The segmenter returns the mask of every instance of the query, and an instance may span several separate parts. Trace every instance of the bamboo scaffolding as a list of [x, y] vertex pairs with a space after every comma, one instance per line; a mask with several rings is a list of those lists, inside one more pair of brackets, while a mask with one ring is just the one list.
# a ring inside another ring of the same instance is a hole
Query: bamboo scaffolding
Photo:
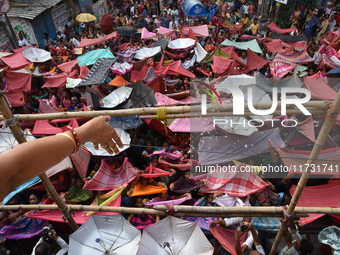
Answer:
[[[149, 119], [153, 119], [157, 118], [154, 116], [157, 112], [158, 107], [146, 107], [144, 108], [139, 108], [116, 110], [87, 111], [73, 112], [48, 113], [46, 114], [20, 114], [16, 115], [19, 121], [44, 120], [76, 118], [93, 118], [102, 115], [108, 115], [112, 117], [138, 115], [149, 115], [147, 116], [141, 116], [141, 118]], [[167, 118], [181, 118], [192, 117], [192, 113], [198, 113], [202, 110], [200, 104], [195, 106], [177, 106], [167, 107]], [[211, 105], [207, 105], [207, 110], [211, 115], [216, 114], [220, 114], [224, 116], [232, 115], [233, 105], [229, 104], [221, 106], [209, 104]], [[326, 101], [310, 101], [302, 105], [317, 114], [324, 113], [328, 108]], [[259, 109], [270, 109], [273, 103], [254, 103], [254, 108]], [[292, 104], [287, 104], [287, 114], [289, 110], [293, 110], [291, 114], [302, 114], [300, 110], [294, 109], [296, 106]], [[247, 103], [244, 106], [247, 115], [255, 115], [250, 113]], [[179, 115], [175, 116], [171, 114], [184, 114], [187, 113], [191, 113], [183, 116]], [[281, 114], [281, 110], [277, 110], [274, 114]], [[0, 115], [0, 120], [4, 120], [4, 116]], [[277, 106], [281, 106], [281, 101], [279, 101]], [[201, 115], [207, 117], [209, 115]]]
[[[182, 206], [174, 206], [174, 215], [180, 217], [184, 216], [199, 217], [243, 217], [247, 216], [262, 217], [283, 217], [283, 211], [282, 207], [267, 206], [259, 207], [244, 206], [242, 207], [210, 207], [188, 206]], [[164, 205], [160, 205], [154, 206], [154, 209], [142, 208], [121, 207], [105, 206], [70, 205], [66, 205], [69, 210], [76, 211], [85, 211], [106, 212], [110, 212], [132, 214], [145, 214], [167, 216], [168, 208]], [[303, 217], [308, 215], [306, 214], [340, 214], [340, 208], [303, 207], [296, 207], [294, 211], [296, 217]], [[58, 205], [47, 205], [40, 204], [36, 205], [0, 205], [0, 210], [59, 210]]]
[[[60, 209], [65, 217], [68, 221], [69, 224], [74, 231], [78, 228], [78, 226], [73, 218], [70, 214], [67, 207], [59, 196], [54, 187], [47, 176], [45, 172], [39, 175], [39, 177], [43, 184]], [[0, 92], [0, 110], [6, 120], [13, 120], [13, 124], [9, 125], [9, 127], [15, 138], [18, 142], [19, 144], [27, 142], [27, 141], [20, 128], [17, 121], [15, 120], [13, 115], [8, 105], [2, 92]]]
[[[295, 211], [295, 208], [301, 195], [304, 188], [305, 187], [311, 172], [310, 166], [315, 163], [316, 159], [318, 158], [319, 154], [334, 123], [336, 119], [330, 120], [326, 117], [314, 146], [308, 160], [306, 164], [307, 165], [306, 169], [302, 174], [298, 183], [295, 191], [291, 201], [287, 210], [287, 214], [289, 215]], [[271, 250], [269, 255], [275, 255], [276, 251], [281, 239], [285, 232], [287, 228], [287, 223], [285, 220], [281, 225], [274, 242]], [[333, 103], [334, 107], [340, 108], [340, 91], [339, 91]]]

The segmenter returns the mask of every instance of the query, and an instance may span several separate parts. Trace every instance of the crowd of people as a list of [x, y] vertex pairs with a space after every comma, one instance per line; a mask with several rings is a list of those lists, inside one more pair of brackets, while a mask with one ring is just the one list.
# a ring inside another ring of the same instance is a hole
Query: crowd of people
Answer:
[[[183, 11], [183, 2], [170, 0], [165, 3], [154, 0], [145, 1], [118, 2], [108, 1], [109, 11], [113, 18], [112, 29], [128, 26], [134, 28], [139, 32], [132, 35], [119, 36], [95, 45], [79, 48], [79, 42], [85, 39], [97, 39], [105, 36], [98, 24], [93, 23], [76, 22], [73, 26], [66, 25], [64, 31], [58, 31], [56, 38], [50, 38], [48, 33], [44, 33], [44, 45], [36, 46], [51, 52], [51, 59], [43, 63], [35, 63], [26, 68], [32, 72], [37, 71], [38, 75], [32, 77], [32, 89], [24, 93], [24, 105], [11, 107], [15, 114], [23, 114], [42, 113], [41, 104], [45, 103], [55, 111], [64, 112], [86, 111], [93, 110], [86, 99], [86, 91], [84, 87], [44, 87], [44, 78], [65, 73], [60, 66], [75, 60], [83, 54], [100, 49], [109, 49], [112, 54], [117, 56], [127, 49], [136, 51], [152, 45], [154, 39], [142, 39], [140, 29], [146, 28], [150, 33], [156, 33], [160, 27], [172, 30], [175, 35], [158, 37], [162, 39], [187, 38], [182, 29], [207, 25], [209, 36], [194, 35], [198, 43], [209, 55], [219, 48], [226, 39], [236, 42], [256, 39], [262, 53], [256, 53], [257, 57], [267, 61], [265, 65], [249, 70], [249, 54], [246, 50], [235, 47], [232, 59], [238, 61], [234, 70], [221, 74], [216, 72], [211, 63], [195, 63], [187, 69], [199, 78], [207, 78], [211, 81], [226, 77], [233, 72], [253, 75], [258, 72], [268, 79], [278, 79], [271, 64], [279, 53], [270, 51], [267, 45], [275, 39], [275, 32], [268, 28], [261, 27], [255, 2], [239, 1], [227, 2], [223, 0], [201, 1], [208, 14], [204, 17], [186, 17]], [[84, 188], [106, 164], [111, 169], [120, 169], [121, 165], [131, 164], [138, 178], [131, 179], [121, 191], [119, 205], [125, 207], [152, 208], [152, 204], [170, 201], [181, 201], [181, 205], [205, 206], [287, 206], [291, 198], [290, 187], [297, 184], [294, 173], [279, 175], [270, 179], [263, 171], [257, 176], [266, 184], [264, 188], [246, 196], [238, 197], [219, 192], [203, 193], [199, 189], [206, 186], [209, 180], [205, 178], [196, 178], [190, 175], [190, 160], [197, 157], [198, 141], [190, 138], [190, 133], [163, 131], [147, 122], [136, 128], [126, 130], [131, 139], [130, 147], [115, 157], [90, 156], [85, 179], [81, 177], [75, 166], [49, 178], [66, 204], [98, 205], [112, 197], [112, 190], [91, 190]], [[279, 78], [286, 78], [294, 75], [320, 78], [337, 92], [340, 87], [338, 82], [330, 82], [327, 73], [337, 64], [335, 60], [330, 64], [324, 61], [322, 50], [327, 46], [336, 47], [330, 41], [330, 32], [339, 38], [340, 9], [336, 3], [329, 3], [324, 7], [318, 7], [301, 4], [297, 6], [290, 19], [292, 31], [284, 36], [297, 37], [305, 35], [307, 39], [305, 48], [298, 50], [290, 45], [281, 47], [283, 54], [293, 55], [305, 50], [312, 60], [302, 65], [304, 68], [296, 72], [292, 69]], [[275, 237], [276, 233], [256, 226], [252, 217], [217, 218], [207, 217], [200, 220], [191, 218], [187, 219], [198, 223], [215, 249], [214, 254], [268, 254], [271, 247], [266, 241]], [[28, 217], [38, 211], [13, 210], [1, 212], [0, 237], [5, 236], [8, 240], [2, 241], [11, 254], [35, 254], [42, 254], [33, 246], [39, 238], [43, 228], [48, 225], [47, 221]], [[285, 235], [286, 246], [279, 253], [283, 255], [299, 254], [306, 255], [313, 253], [313, 246], [308, 231], [303, 239], [296, 228], [299, 222], [291, 220]], [[53, 204], [54, 200], [41, 184], [36, 184], [11, 197], [6, 205], [31, 204]], [[269, 141], [268, 152], [260, 156], [252, 155], [242, 160], [249, 165], [284, 164]], [[173, 93], [190, 90], [190, 78], [184, 75], [163, 73], [166, 83]], [[100, 100], [125, 84], [112, 85], [108, 84], [120, 75], [110, 71], [105, 83], [91, 86]], [[210, 228], [220, 226], [234, 231], [234, 250], [228, 250], [221, 240], [211, 235]], [[161, 220], [159, 216], [139, 214], [126, 214], [125, 218], [140, 230]], [[170, 56], [174, 56], [183, 63], [190, 60], [195, 53], [191, 50], [181, 57], [175, 51], [167, 50], [174, 55], [162, 52], [165, 61], [172, 61]], [[330, 133], [330, 149], [340, 145], [339, 127], [335, 124]], [[68, 236], [71, 232], [66, 223], [51, 221], [58, 234]], [[313, 179], [307, 185], [322, 185], [338, 181], [332, 177]], [[25, 38], [24, 30], [18, 33], [18, 43], [20, 47], [32, 46]], [[315, 129], [318, 133], [324, 120], [321, 115], [315, 115], [314, 120]], [[295, 115], [289, 117], [301, 122], [306, 120], [305, 116]], [[217, 129], [205, 135], [210, 136], [225, 135]], [[248, 231], [246, 240], [241, 244], [240, 238], [244, 230]], [[156, 65], [156, 57], [148, 65], [149, 59], [141, 63], [146, 66]], [[122, 76], [133, 84], [129, 71]], [[74, 64], [71, 71], [81, 71], [81, 67]], [[66, 125], [63, 121], [51, 125], [58, 127]], [[3, 77], [2, 89], [6, 91], [6, 81]], [[131, 58], [129, 62], [134, 65], [141, 64]], [[88, 120], [80, 119], [79, 126]], [[29, 123], [26, 127], [33, 127], [34, 123]], [[53, 240], [58, 239], [54, 231]], [[82, 216], [89, 216], [88, 211]]]

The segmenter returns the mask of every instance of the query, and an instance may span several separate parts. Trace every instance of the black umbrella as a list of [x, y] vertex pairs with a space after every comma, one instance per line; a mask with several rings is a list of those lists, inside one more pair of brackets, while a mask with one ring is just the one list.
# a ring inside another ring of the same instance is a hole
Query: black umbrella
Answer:
[[133, 83], [128, 85], [127, 87], [129, 87], [133, 88], [132, 92], [125, 106], [123, 107], [126, 109], [131, 108], [146, 107], [153, 106], [157, 105], [157, 101], [155, 97], [153, 89], [149, 87], [139, 80], [138, 82]]
[[116, 31], [117, 31], [119, 35], [132, 35], [136, 33], [137, 33], [137, 31], [134, 27], [126, 26], [119, 26], [121, 27], [116, 27]]

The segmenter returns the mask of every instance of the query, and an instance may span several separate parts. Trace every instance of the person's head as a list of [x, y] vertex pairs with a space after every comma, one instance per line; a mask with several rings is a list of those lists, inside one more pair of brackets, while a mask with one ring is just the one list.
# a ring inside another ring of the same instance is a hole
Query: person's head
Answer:
[[29, 203], [32, 204], [39, 204], [40, 200], [39, 202], [39, 199], [35, 193], [31, 193], [29, 197]]
[[75, 182], [75, 186], [76, 185], [78, 189], [82, 189], [82, 188], [84, 184], [82, 179], [81, 178], [77, 178]]
[[22, 40], [23, 40], [23, 36], [22, 33], [19, 33], [19, 39]]
[[184, 175], [184, 178], [188, 181], [189, 181], [190, 175], [190, 171], [186, 171]]
[[193, 19], [190, 23], [190, 26], [195, 26], [195, 21]]
[[164, 141], [163, 144], [163, 148], [165, 149], [169, 149], [169, 147], [170, 145], [168, 141]]
[[17, 204], [17, 200], [15, 196], [11, 198], [7, 203], [7, 205], [16, 205]]
[[68, 98], [69, 96], [68, 90], [64, 89], [62, 92], [62, 96], [65, 98]]
[[169, 196], [168, 192], [164, 193], [165, 194], [162, 193], [158, 196], [164, 201], [168, 200]]
[[315, 72], [313, 68], [312, 68], [308, 71], [308, 75], [311, 76], [315, 74]]
[[337, 24], [334, 26], [334, 31], [337, 31], [339, 27]]
[[307, 255], [313, 252], [314, 246], [313, 244], [305, 239], [301, 239], [303, 240], [299, 240], [293, 243], [294, 247], [298, 252], [299, 254], [303, 255]]
[[215, 194], [212, 193], [210, 193], [206, 195], [206, 197], [207, 203], [211, 205], [212, 204], [214, 199], [213, 196]]
[[246, 51], [242, 51], [241, 53], [241, 57], [244, 58], [248, 57], [247, 56], [247, 52]]
[[255, 25], [257, 24], [258, 20], [256, 17], [253, 22]]
[[245, 5], [248, 6], [248, 2], [246, 2]]
[[244, 217], [242, 221], [243, 225], [246, 221], [248, 223], [251, 223], [252, 219], [252, 217]]
[[63, 63], [63, 58], [62, 57], [58, 57], [57, 60], [57, 64], [59, 65]]
[[50, 253], [50, 245], [45, 241], [44, 241], [37, 245], [37, 247], [35, 249], [35, 254], [38, 255], [49, 255]]
[[142, 197], [137, 197], [136, 202], [136, 206], [140, 208], [144, 207], [144, 205]]
[[300, 7], [298, 5], [296, 8], [296, 11], [299, 11]]
[[43, 96], [44, 95], [44, 91], [41, 89], [39, 89], [38, 94], [38, 96]]
[[141, 185], [143, 186], [147, 186], [148, 184], [148, 179], [144, 178], [145, 177], [141, 177], [140, 180]]
[[159, 157], [157, 155], [153, 155], [151, 161], [151, 162], [154, 167], [158, 167], [159, 165]]
[[150, 141], [149, 140], [146, 144], [147, 148], [146, 146], [146, 150], [148, 153], [152, 153], [153, 149], [152, 145], [153, 147], [153, 143]]
[[176, 6], [174, 4], [173, 8], [174, 12], [176, 10]]
[[267, 198], [261, 203], [259, 204], [262, 206], [270, 206], [271, 205], [271, 201], [269, 197]]
[[78, 98], [74, 96], [74, 97], [71, 98], [71, 102], [74, 106], [75, 105], [78, 103]]
[[211, 44], [211, 38], [209, 37], [207, 37], [206, 42], [206, 44]]
[[44, 39], [48, 40], [49, 38], [49, 37], [48, 33], [43, 33], [43, 35]]

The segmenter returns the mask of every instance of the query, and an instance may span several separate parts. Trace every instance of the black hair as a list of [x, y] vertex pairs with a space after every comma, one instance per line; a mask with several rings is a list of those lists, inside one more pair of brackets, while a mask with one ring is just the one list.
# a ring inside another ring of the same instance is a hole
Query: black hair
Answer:
[[45, 241], [41, 242], [35, 249], [35, 254], [38, 255], [48, 255], [50, 250], [50, 248], [49, 244]]
[[299, 254], [303, 255], [307, 255], [311, 253], [312, 253], [313, 249], [314, 249], [314, 245], [310, 242], [305, 239], [301, 240], [299, 251], [302, 252]]

